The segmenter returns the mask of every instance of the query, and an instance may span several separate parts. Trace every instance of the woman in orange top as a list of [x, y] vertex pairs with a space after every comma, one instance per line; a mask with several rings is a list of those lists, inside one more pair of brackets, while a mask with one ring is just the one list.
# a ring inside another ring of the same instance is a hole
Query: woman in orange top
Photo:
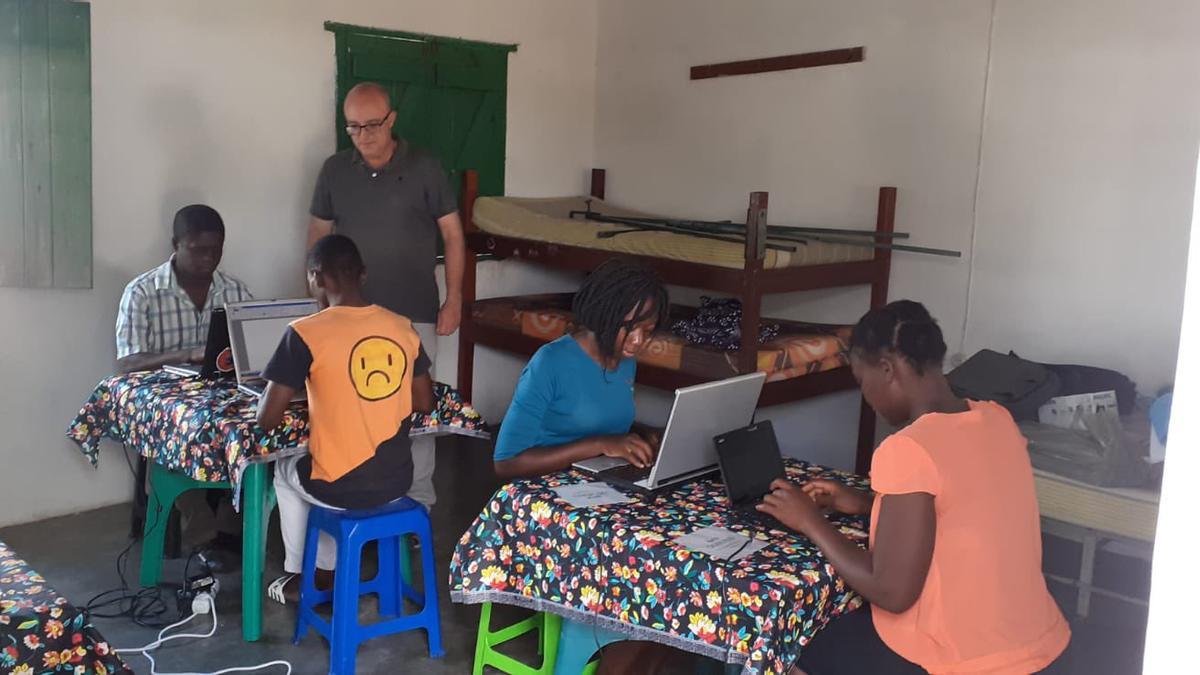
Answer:
[[[796, 666], [809, 675], [881, 673], [983, 673], [1028, 675], [1046, 668], [1066, 649], [1071, 629], [1047, 589], [1042, 575], [1040, 521], [1027, 445], [1007, 410], [995, 403], [960, 400], [941, 371], [946, 348], [941, 331], [923, 305], [903, 300], [869, 312], [855, 326], [851, 339], [851, 366], [869, 405], [890, 423], [901, 428], [875, 450], [870, 473], [873, 495], [831, 481], [812, 481], [800, 487], [780, 479], [759, 508], [813, 540], [844, 580], [870, 603], [870, 614], [861, 610], [833, 620], [805, 649]], [[871, 516], [869, 549], [862, 550], [834, 529], [822, 515], [820, 508]]]

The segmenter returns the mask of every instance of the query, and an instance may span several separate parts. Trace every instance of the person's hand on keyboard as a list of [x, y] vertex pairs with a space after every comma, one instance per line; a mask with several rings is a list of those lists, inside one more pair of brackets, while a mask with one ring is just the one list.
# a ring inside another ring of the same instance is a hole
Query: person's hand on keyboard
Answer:
[[604, 455], [624, 459], [633, 465], [641, 468], [650, 467], [654, 463], [655, 452], [644, 438], [634, 433], [622, 435], [602, 437], [601, 442], [601, 450]]
[[782, 477], [772, 482], [770, 491], [756, 508], [760, 511], [773, 516], [792, 530], [805, 534], [812, 524], [824, 518], [816, 503], [800, 487]]
[[837, 481], [822, 479], [806, 482], [801, 488], [819, 507], [832, 509], [843, 514], [861, 516], [869, 514], [873, 503], [873, 498], [869, 493], [856, 489]]

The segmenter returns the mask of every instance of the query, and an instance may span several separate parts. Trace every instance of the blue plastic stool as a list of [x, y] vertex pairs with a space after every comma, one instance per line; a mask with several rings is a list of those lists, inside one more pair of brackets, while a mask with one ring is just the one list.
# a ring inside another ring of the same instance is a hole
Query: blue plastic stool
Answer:
[[[426, 629], [430, 656], [436, 658], [444, 657], [430, 519], [425, 508], [407, 497], [375, 509], [356, 511], [331, 510], [314, 506], [309, 513], [302, 574], [300, 602], [294, 641], [297, 645], [311, 626], [329, 641], [331, 650], [329, 673], [339, 675], [353, 675], [357, 647], [367, 639], [417, 628]], [[333, 536], [337, 546], [336, 570], [333, 591], [319, 591], [314, 584], [318, 540], [321, 530]], [[404, 535], [415, 534], [420, 541], [423, 593], [411, 587], [407, 543]], [[365, 626], [358, 623], [358, 598], [365, 594], [378, 594], [380, 614], [386, 619]], [[378, 541], [379, 568], [374, 579], [360, 583], [362, 547], [370, 541]], [[315, 613], [315, 607], [331, 600], [333, 604], [332, 618], [329, 623]], [[418, 612], [406, 615], [402, 612], [405, 598], [423, 606]]]
[[589, 663], [598, 648], [619, 641], [627, 640], [628, 636], [612, 631], [596, 627], [588, 623], [578, 622], [563, 618], [554, 671], [554, 675], [576, 675], [594, 673], [598, 665], [598, 661], [589, 667]]

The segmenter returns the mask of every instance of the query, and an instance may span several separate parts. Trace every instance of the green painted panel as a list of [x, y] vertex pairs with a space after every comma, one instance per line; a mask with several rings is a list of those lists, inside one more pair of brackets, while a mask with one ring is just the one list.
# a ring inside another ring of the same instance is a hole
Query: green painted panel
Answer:
[[22, 115], [22, 146], [24, 165], [24, 253], [25, 259], [23, 285], [29, 287], [49, 287], [53, 285], [52, 264], [49, 71], [48, 48], [48, 3], [34, 0], [22, 0], [20, 14], [21, 44], [20, 48]]
[[394, 91], [392, 101], [397, 115], [393, 130], [396, 135], [405, 139], [416, 146], [428, 149], [435, 149], [434, 127], [433, 126], [436, 109], [431, 103], [437, 92], [430, 87], [418, 84], [408, 84], [401, 82], [393, 82], [391, 87]]
[[483, 94], [471, 124], [458, 150], [454, 164], [456, 174], [465, 168], [482, 167], [491, 167], [492, 171], [480, 171], [480, 193], [487, 195], [500, 195], [504, 193], [504, 179], [503, 172], [504, 156], [503, 144], [497, 149], [497, 137], [503, 137], [505, 130], [505, 120], [504, 115], [505, 97], [502, 91], [493, 91]]
[[444, 46], [439, 48], [436, 78], [438, 86], [486, 91], [502, 91], [506, 89], [507, 53], [491, 50]]
[[434, 64], [420, 63], [396, 62], [386, 55], [368, 54], [354, 57], [353, 64], [353, 77], [358, 80], [383, 81], [388, 81], [392, 80], [431, 85], [435, 80]]
[[20, 286], [24, 277], [23, 163], [21, 149], [20, 46], [20, 0], [0, 0], [0, 206], [0, 241], [5, 242], [0, 248], [0, 286]]
[[50, 118], [51, 152], [53, 286], [57, 288], [90, 288], [92, 284], [91, 98], [90, 93], [90, 5], [84, 3], [55, 1], [49, 3]]
[[438, 36], [430, 34], [359, 26], [330, 21], [325, 21], [324, 26], [325, 30], [337, 33], [357, 34], [368, 35], [372, 37], [397, 38], [406, 40], [422, 42], [436, 42], [440, 44], [465, 45], [482, 48], [492, 49], [506, 53], [517, 51], [519, 45], [515, 44], [487, 42], [457, 38]]
[[[343, 126], [340, 102], [348, 90], [360, 81], [376, 81], [391, 89], [397, 117], [395, 133], [429, 150], [441, 159], [456, 191], [460, 188], [462, 171], [471, 167], [480, 171], [480, 194], [504, 194], [505, 116], [508, 54], [516, 47], [327, 23], [326, 28], [334, 32], [338, 62], [338, 125]], [[338, 149], [351, 147], [350, 139], [339, 128]]]
[[326, 28], [334, 32], [337, 58], [337, 99], [338, 149], [353, 146], [345, 132], [341, 102], [349, 89], [361, 81], [376, 81], [390, 90], [396, 115], [395, 133], [417, 146], [427, 149], [441, 160], [456, 194], [461, 188], [461, 173], [468, 168], [479, 170], [481, 195], [503, 195], [506, 127], [507, 56], [516, 47], [326, 23]]

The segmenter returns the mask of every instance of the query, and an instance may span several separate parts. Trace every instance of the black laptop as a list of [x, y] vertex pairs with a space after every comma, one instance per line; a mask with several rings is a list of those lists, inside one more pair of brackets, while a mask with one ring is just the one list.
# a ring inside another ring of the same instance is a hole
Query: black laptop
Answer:
[[730, 504], [734, 512], [745, 518], [770, 528], [787, 530], [785, 526], [773, 517], [759, 511], [755, 508], [770, 491], [772, 481], [786, 476], [786, 470], [771, 421], [763, 421], [715, 437], [714, 441], [723, 480]]
[[215, 379], [234, 376], [234, 365], [230, 347], [230, 341], [226, 311], [223, 307], [213, 310], [210, 321], [204, 358], [200, 364], [169, 364], [162, 366], [165, 371], [188, 377], [198, 377], [202, 379]]

